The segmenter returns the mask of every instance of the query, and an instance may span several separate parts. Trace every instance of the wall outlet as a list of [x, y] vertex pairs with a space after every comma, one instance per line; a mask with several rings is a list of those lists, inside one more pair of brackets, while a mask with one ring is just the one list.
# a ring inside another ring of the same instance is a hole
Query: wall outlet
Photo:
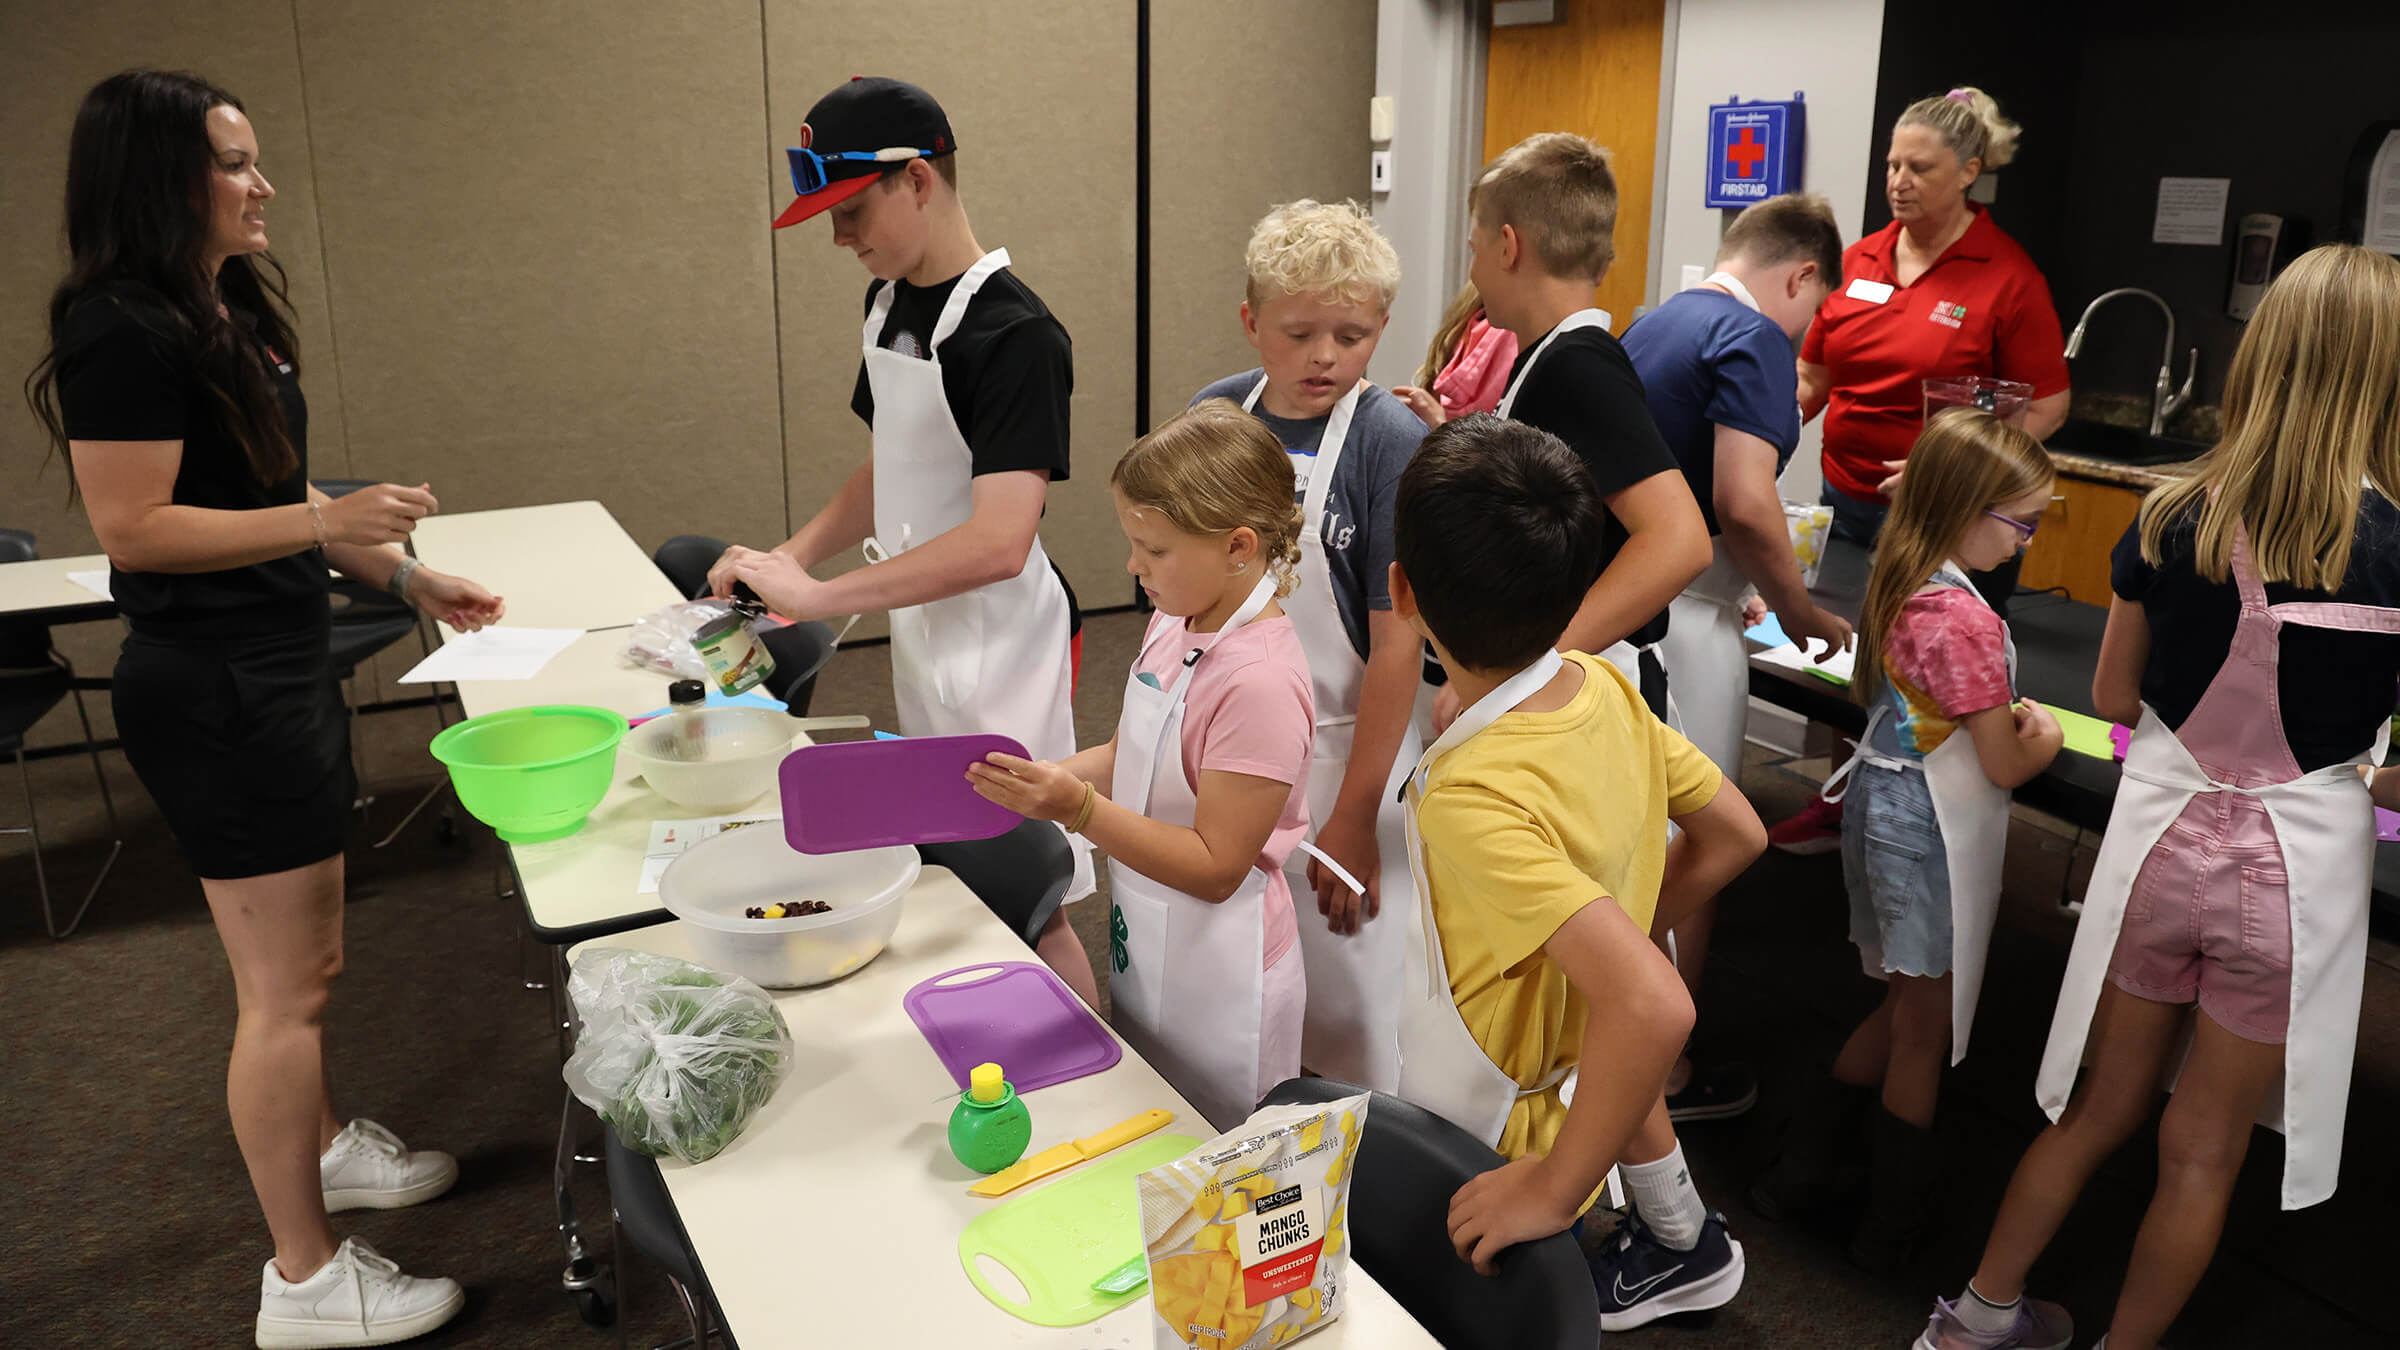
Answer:
[[1392, 152], [1388, 150], [1371, 151], [1370, 164], [1370, 186], [1372, 192], [1389, 194], [1392, 190]]
[[1680, 266], [1680, 280], [1679, 291], [1693, 289], [1702, 284], [1707, 274], [1705, 269], [1698, 265], [1684, 264]]

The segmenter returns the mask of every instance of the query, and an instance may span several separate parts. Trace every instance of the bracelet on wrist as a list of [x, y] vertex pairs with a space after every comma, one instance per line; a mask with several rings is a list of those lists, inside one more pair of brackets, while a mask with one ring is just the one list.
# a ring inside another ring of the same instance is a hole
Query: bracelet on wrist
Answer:
[[1087, 781], [1084, 786], [1084, 795], [1079, 810], [1066, 828], [1069, 833], [1081, 834], [1090, 822], [1095, 810], [1097, 798], [1096, 787]]
[[422, 566], [421, 560], [406, 556], [398, 565], [387, 582], [385, 587], [389, 593], [406, 604], [409, 599], [408, 590], [413, 577]]
[[310, 515], [315, 549], [322, 551], [328, 544], [328, 528], [320, 504], [312, 499], [306, 502]]

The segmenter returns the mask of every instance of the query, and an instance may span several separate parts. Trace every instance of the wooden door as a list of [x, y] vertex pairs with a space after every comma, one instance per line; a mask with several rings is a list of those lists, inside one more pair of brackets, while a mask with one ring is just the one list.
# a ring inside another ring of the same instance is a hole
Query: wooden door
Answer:
[[1494, 27], [1489, 47], [1484, 112], [1484, 157], [1487, 162], [1529, 134], [1564, 130], [1588, 137], [1610, 150], [1619, 194], [1614, 261], [1598, 288], [1596, 303], [1610, 314], [1619, 333], [1630, 323], [1646, 291], [1665, 10], [1664, 0], [1559, 0], [1560, 20], [1552, 24]]

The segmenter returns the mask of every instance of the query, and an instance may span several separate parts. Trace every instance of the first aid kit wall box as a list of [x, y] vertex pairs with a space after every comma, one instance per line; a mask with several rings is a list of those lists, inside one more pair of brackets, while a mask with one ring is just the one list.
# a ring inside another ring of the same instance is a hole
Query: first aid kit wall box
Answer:
[[1801, 188], [1805, 122], [1803, 94], [1797, 91], [1789, 101], [1734, 101], [1709, 107], [1708, 168], [1706, 179], [1706, 205], [1712, 208], [1739, 209], [1766, 198]]

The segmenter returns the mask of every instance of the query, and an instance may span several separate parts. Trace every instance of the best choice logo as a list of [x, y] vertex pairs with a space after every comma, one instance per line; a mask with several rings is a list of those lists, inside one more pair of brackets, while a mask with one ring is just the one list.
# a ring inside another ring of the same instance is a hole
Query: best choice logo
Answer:
[[1949, 302], [1935, 302], [1928, 316], [1931, 321], [1956, 329], [1961, 328], [1968, 313], [1966, 305]]

